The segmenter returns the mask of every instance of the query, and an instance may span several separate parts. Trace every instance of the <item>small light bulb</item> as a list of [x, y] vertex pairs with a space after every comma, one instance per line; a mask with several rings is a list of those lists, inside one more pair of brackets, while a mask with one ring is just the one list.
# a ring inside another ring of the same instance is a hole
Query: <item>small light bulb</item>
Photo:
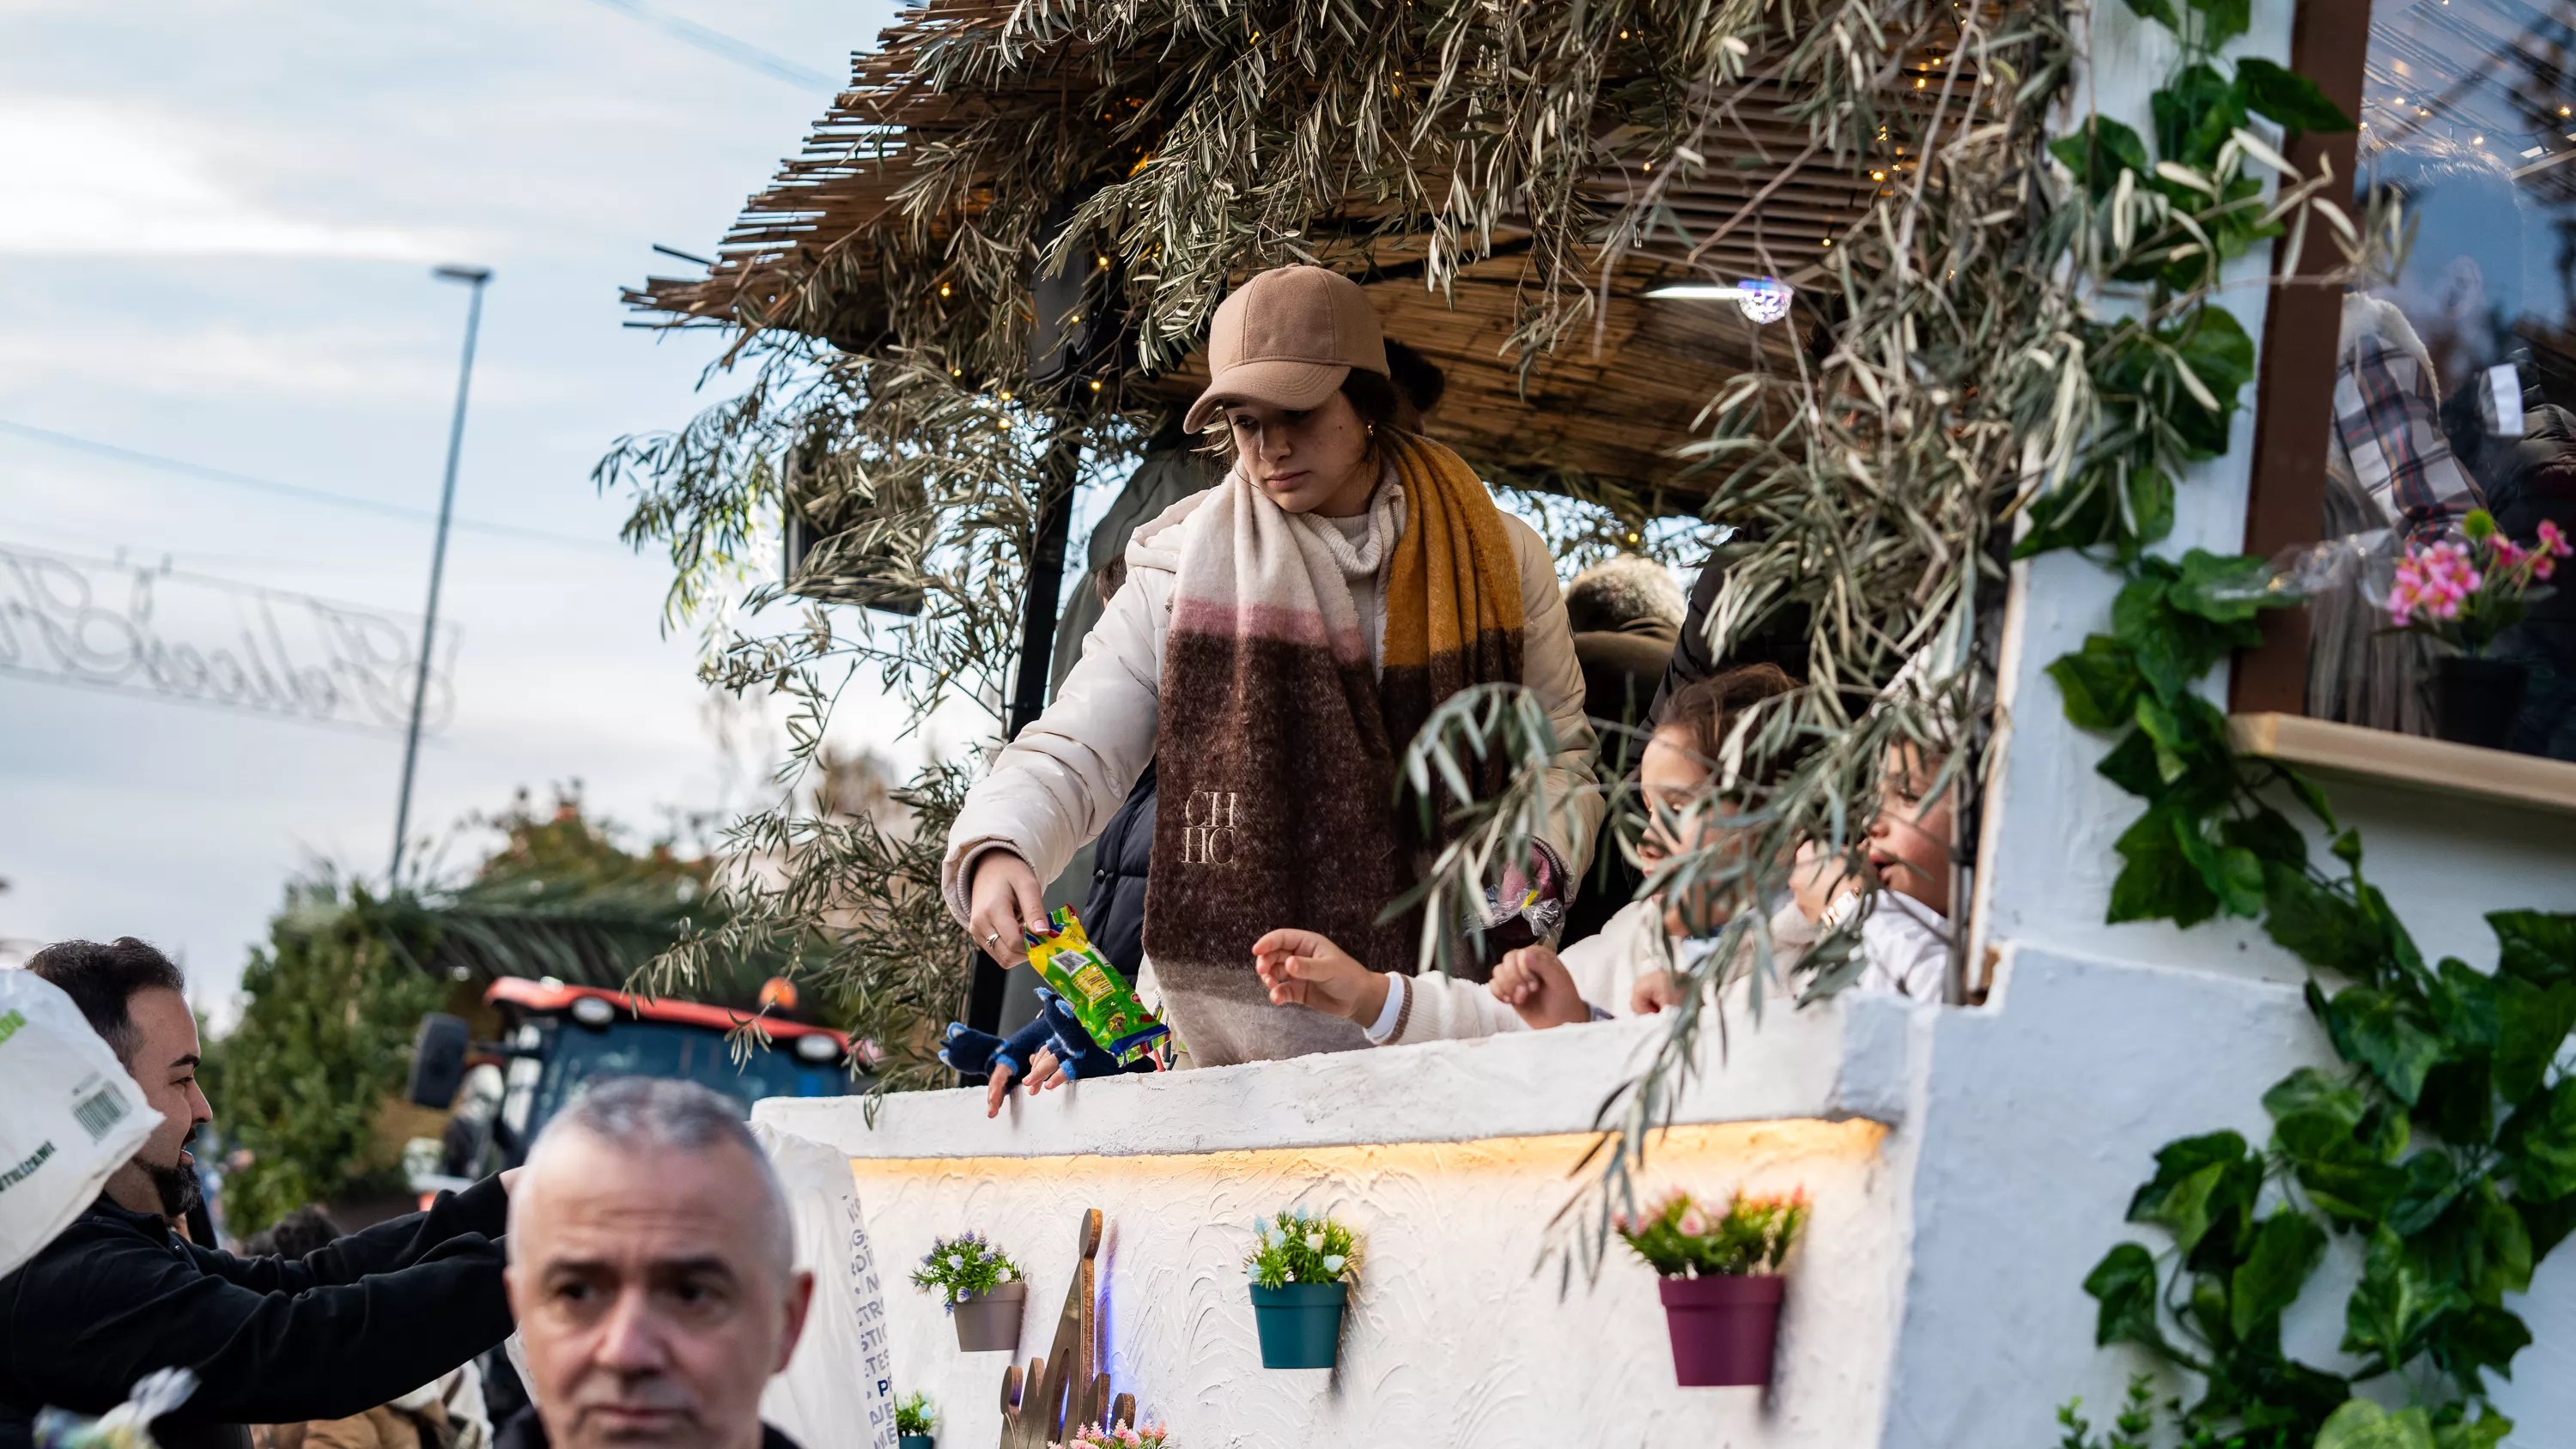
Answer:
[[943, 283], [939, 289], [939, 295], [944, 298], [950, 296], [951, 292], [951, 288], [949, 284]]
[[1095, 379], [1090, 382], [1090, 390], [1097, 393], [1103, 389], [1103, 383], [1099, 380]]

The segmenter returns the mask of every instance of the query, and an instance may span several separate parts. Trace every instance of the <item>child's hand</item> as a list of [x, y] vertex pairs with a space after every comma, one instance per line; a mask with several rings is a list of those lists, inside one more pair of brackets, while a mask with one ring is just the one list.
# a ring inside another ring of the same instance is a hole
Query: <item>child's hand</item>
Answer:
[[1637, 1015], [1657, 1014], [1680, 1003], [1683, 987], [1677, 976], [1670, 971], [1656, 971], [1639, 976], [1632, 987], [1631, 1012]]
[[1373, 1021], [1384, 1010], [1388, 988], [1383, 974], [1373, 972], [1317, 932], [1293, 928], [1272, 931], [1254, 942], [1253, 953], [1257, 972], [1275, 1006], [1294, 1004], [1364, 1023]]
[[1792, 896], [1799, 911], [1810, 923], [1820, 922], [1837, 899], [1858, 892], [1861, 884], [1844, 857], [1825, 853], [1814, 841], [1799, 846], [1791, 877]]
[[1532, 1030], [1590, 1022], [1591, 1012], [1557, 953], [1542, 944], [1511, 950], [1496, 967], [1488, 987], [1496, 999], [1512, 1007]]

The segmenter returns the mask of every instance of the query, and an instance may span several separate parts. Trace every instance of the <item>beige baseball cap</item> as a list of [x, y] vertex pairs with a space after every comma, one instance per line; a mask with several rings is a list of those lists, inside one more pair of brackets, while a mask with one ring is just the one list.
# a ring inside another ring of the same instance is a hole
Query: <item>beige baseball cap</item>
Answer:
[[1208, 349], [1211, 381], [1187, 413], [1184, 425], [1193, 432], [1205, 428], [1228, 402], [1258, 402], [1293, 411], [1313, 408], [1332, 396], [1355, 366], [1386, 376], [1389, 372], [1379, 321], [1362, 288], [1350, 278], [1326, 269], [1303, 265], [1277, 268], [1256, 275], [1221, 302], [1213, 321]]

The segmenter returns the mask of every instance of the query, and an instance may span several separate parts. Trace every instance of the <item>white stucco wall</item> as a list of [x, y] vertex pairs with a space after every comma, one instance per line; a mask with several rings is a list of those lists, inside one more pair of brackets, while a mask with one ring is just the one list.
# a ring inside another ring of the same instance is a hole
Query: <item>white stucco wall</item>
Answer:
[[[1711, 1444], [1849, 1449], [1875, 1439], [1906, 1262], [1904, 1103], [1916, 1095], [1931, 1015], [1881, 1000], [1784, 1016], [1715, 1053], [1647, 1163], [1646, 1186], [1811, 1192], [1815, 1219], [1793, 1266], [1773, 1391], [1676, 1388], [1653, 1274], [1617, 1247], [1595, 1282], [1542, 1265], [1552, 1216], [1590, 1177], [1570, 1175], [1591, 1139], [1579, 1132], [1656, 1024], [1633, 1021], [1515, 1037], [1079, 1084], [985, 1121], [980, 1091], [921, 1094], [887, 1100], [873, 1129], [857, 1101], [761, 1103], [763, 1124], [847, 1151], [885, 1297], [897, 1392], [927, 1389], [946, 1416], [943, 1442], [971, 1446], [996, 1439], [1004, 1354], [961, 1355], [941, 1307], [902, 1282], [933, 1238], [975, 1227], [1013, 1254], [1031, 1276], [1020, 1363], [1045, 1352], [1073, 1267], [1080, 1210], [1102, 1208], [1108, 1233], [1098, 1261], [1104, 1362], [1116, 1384], [1193, 1446], [1513, 1446]], [[1336, 1214], [1362, 1234], [1365, 1254], [1337, 1371], [1263, 1371], [1242, 1266], [1257, 1215], [1300, 1204]], [[791, 1375], [843, 1371], [802, 1357]]]

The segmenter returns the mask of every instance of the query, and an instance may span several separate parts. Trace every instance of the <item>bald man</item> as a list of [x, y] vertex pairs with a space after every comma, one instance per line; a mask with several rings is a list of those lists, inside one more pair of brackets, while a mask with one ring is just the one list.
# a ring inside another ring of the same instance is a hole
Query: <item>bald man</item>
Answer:
[[727, 1097], [686, 1081], [619, 1077], [599, 1082], [547, 1125], [511, 1194], [507, 1287], [527, 1359], [529, 1388], [552, 1449], [796, 1449], [757, 1416], [762, 1389], [792, 1356], [811, 1302], [813, 1275], [795, 1269], [791, 1212], [774, 1172]]

